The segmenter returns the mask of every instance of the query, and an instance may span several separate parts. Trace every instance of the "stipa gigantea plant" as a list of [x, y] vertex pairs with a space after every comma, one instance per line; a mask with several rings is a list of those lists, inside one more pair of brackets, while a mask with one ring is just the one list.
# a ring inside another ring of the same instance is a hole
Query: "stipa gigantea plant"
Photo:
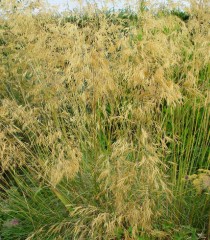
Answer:
[[[184, 179], [193, 173], [194, 173], [201, 167], [208, 169], [209, 167], [209, 152], [208, 148], [209, 142], [209, 135], [208, 131], [209, 119], [209, 112], [208, 108], [198, 106], [194, 103], [186, 102], [182, 108], [172, 109], [165, 113], [165, 122], [168, 133], [174, 141], [169, 144], [169, 153], [166, 159], [170, 165], [170, 170], [171, 180], [173, 184], [173, 192], [175, 197], [172, 208], [173, 215], [177, 216], [177, 222], [182, 222], [186, 224], [194, 224], [195, 227], [200, 225], [200, 218], [206, 219], [208, 206], [209, 196], [204, 195], [199, 198], [195, 197], [195, 191], [191, 189]], [[197, 221], [198, 217], [199, 221]]]
[[[83, 229], [82, 234], [83, 235], [85, 231], [94, 238], [99, 238], [99, 232], [105, 232], [109, 238], [113, 238], [115, 233], [114, 229], [120, 228], [123, 229], [127, 224], [127, 228], [132, 225], [133, 232], [132, 233], [135, 237], [139, 230], [138, 222], [141, 222], [141, 227], [148, 230], [150, 228], [150, 224], [155, 215], [152, 211], [155, 201], [151, 199], [153, 195], [156, 196], [164, 185], [158, 181], [158, 179], [156, 175], [145, 178], [144, 174], [147, 175], [148, 173], [140, 174], [142, 166], [141, 165], [147, 164], [148, 171], [155, 171], [154, 167], [158, 158], [154, 156], [143, 157], [142, 161], [135, 161], [132, 156], [134, 149], [124, 140], [119, 140], [111, 146], [112, 150], [110, 154], [104, 154], [100, 156], [94, 169], [92, 169], [95, 178], [93, 184], [97, 184], [95, 187], [89, 186], [87, 182], [84, 182], [86, 188], [96, 188], [92, 190], [92, 196], [97, 207], [94, 207], [94, 211], [97, 217], [91, 218], [93, 206], [81, 206], [72, 213], [72, 218], [75, 213], [78, 217], [83, 214], [83, 217], [78, 220], [77, 224], [81, 224], [74, 228], [77, 229], [76, 234], [79, 229]], [[150, 185], [155, 185], [154, 189], [147, 189]], [[89, 201], [81, 196], [81, 201]], [[160, 173], [160, 169], [155, 169]], [[83, 173], [82, 177], [84, 178], [85, 173]], [[125, 237], [127, 233], [125, 228]], [[143, 182], [145, 184], [138, 185]]]
[[[27, 8], [21, 14], [17, 11], [1, 20], [3, 27], [1, 33], [2, 64], [1, 71], [3, 77], [0, 85], [1, 91], [1, 129], [3, 146], [9, 143], [11, 147], [3, 148], [1, 159], [3, 170], [19, 167], [27, 167], [29, 179], [49, 187], [49, 195], [56, 199], [70, 216], [70, 222], [50, 223], [47, 228], [42, 229], [40, 222], [28, 233], [31, 238], [52, 232], [65, 237], [65, 232], [76, 239], [114, 239], [119, 228], [125, 239], [135, 238], [144, 231], [152, 235], [159, 233], [154, 226], [160, 216], [167, 216], [167, 207], [169, 211], [170, 188], [177, 197], [185, 191], [181, 178], [186, 173], [193, 172], [198, 164], [196, 160], [191, 161], [193, 145], [203, 146], [209, 141], [206, 134], [207, 118], [207, 109], [204, 113], [205, 121], [198, 134], [192, 132], [200, 126], [199, 114], [194, 106], [192, 122], [193, 127], [189, 128], [191, 140], [183, 140], [183, 149], [188, 149], [182, 160], [176, 145], [171, 144], [174, 153], [173, 166], [179, 165], [179, 171], [167, 170], [168, 175], [172, 178], [166, 178], [167, 161], [162, 160], [170, 158], [167, 148], [169, 137], [174, 140], [187, 129], [185, 125], [178, 127], [186, 101], [199, 102], [201, 107], [205, 106], [203, 99], [207, 92], [207, 81], [204, 74], [203, 81], [198, 80], [202, 74], [201, 69], [206, 69], [209, 59], [204, 50], [208, 45], [206, 20], [200, 32], [197, 27], [197, 20], [192, 18], [187, 25], [175, 16], [163, 15], [158, 18], [148, 11], [143, 13], [137, 25], [130, 24], [125, 32], [123, 20], [113, 21], [101, 12], [88, 12], [89, 19], [83, 24], [63, 21], [43, 11], [36, 15], [32, 14], [31, 9]], [[170, 117], [171, 109], [180, 109], [180, 114], [176, 113], [177, 119]], [[203, 159], [201, 165], [205, 165], [206, 149], [198, 156]], [[173, 129], [163, 129], [168, 120]], [[195, 136], [201, 136], [201, 131], [205, 138], [196, 142]], [[34, 207], [33, 199], [29, 208], [33, 212]], [[178, 219], [179, 214], [172, 212]], [[18, 181], [19, 177], [16, 172], [15, 177]], [[166, 184], [170, 180], [173, 186]], [[39, 176], [34, 178], [34, 172]], [[186, 109], [191, 113], [187, 104]], [[196, 159], [196, 153], [192, 159]]]
[[[176, 78], [178, 80], [185, 86], [190, 87], [185, 89], [186, 95], [183, 106], [173, 109], [164, 110], [163, 114], [167, 128], [168, 133], [175, 141], [171, 146], [171, 158], [169, 154], [167, 160], [171, 162], [171, 178], [174, 185], [174, 193], [178, 202], [173, 206], [176, 210], [177, 221], [182, 221], [186, 224], [192, 224], [203, 227], [196, 219], [207, 219], [208, 215], [207, 212], [209, 200], [207, 196], [203, 196], [196, 201], [193, 196], [195, 196], [190, 189], [186, 186], [186, 182], [182, 180], [189, 174], [195, 173], [200, 167], [208, 169], [209, 167], [209, 152], [208, 148], [209, 144], [209, 84], [209, 57], [203, 56], [204, 62], [200, 62], [199, 59], [200, 54], [205, 54], [202, 50], [204, 45], [207, 50], [209, 49], [208, 44], [205, 40], [208, 34], [205, 27], [205, 24], [200, 27], [198, 27], [208, 14], [203, 14], [203, 16], [199, 15], [195, 18], [190, 19], [187, 24], [190, 31], [191, 44], [193, 44], [192, 48], [185, 49], [183, 53], [184, 60], [181, 69], [181, 71]], [[185, 211], [185, 206], [187, 205], [190, 210]], [[204, 41], [200, 41], [202, 37]], [[207, 220], [203, 221], [207, 223]]]

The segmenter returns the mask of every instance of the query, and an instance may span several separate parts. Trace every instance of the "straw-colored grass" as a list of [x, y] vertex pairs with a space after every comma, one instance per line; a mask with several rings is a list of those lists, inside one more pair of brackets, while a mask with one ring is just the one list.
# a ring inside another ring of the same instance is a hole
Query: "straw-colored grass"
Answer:
[[[0, 229], [3, 239], [140, 239], [155, 238], [170, 239], [186, 239], [190, 236], [198, 237], [201, 232], [205, 235], [208, 227], [209, 175], [205, 175], [205, 187], [197, 193], [191, 180], [197, 177], [187, 177], [196, 173], [198, 169], [209, 169], [209, 83], [210, 69], [209, 20], [210, 14], [208, 4], [200, 5], [192, 4], [188, 10], [189, 19], [185, 21], [168, 11], [141, 8], [137, 15], [128, 12], [114, 13], [107, 13], [91, 7], [81, 15], [77, 13], [66, 13], [60, 16], [35, 3], [28, 6], [23, 4], [9, 5], [3, 2], [0, 7], [3, 11], [0, 20], [0, 133], [1, 198], [5, 201], [1, 205], [0, 217], [1, 221]], [[35, 8], [41, 9], [39, 13], [34, 13]]]

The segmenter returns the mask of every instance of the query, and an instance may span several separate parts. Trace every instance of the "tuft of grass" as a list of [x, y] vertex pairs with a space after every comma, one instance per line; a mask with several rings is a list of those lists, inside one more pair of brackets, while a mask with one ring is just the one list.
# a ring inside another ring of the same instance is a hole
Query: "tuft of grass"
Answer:
[[128, 9], [110, 12], [100, 10], [90, 5], [81, 12], [64, 12], [59, 15], [37, 2], [30, 3], [22, 1], [14, 4], [1, 3], [2, 14], [0, 18], [0, 152], [0, 197], [2, 201], [0, 212], [1, 236], [4, 240], [15, 239], [132, 239], [198, 239], [201, 232], [207, 233], [209, 214], [209, 194], [198, 194], [186, 177], [196, 174], [198, 169], [209, 169], [209, 59], [208, 50], [209, 6], [200, 6], [195, 3], [188, 9], [190, 16], [186, 23], [182, 13], [171, 12], [170, 7], [162, 9], [153, 8], [143, 1], [137, 14]]

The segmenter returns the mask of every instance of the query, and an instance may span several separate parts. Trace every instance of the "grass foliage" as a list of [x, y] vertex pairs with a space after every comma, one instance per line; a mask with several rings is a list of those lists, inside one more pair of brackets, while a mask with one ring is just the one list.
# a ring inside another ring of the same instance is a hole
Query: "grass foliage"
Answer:
[[19, 239], [58, 239], [94, 240], [99, 239], [204, 239], [208, 235], [210, 175], [209, 171], [209, 87], [210, 65], [209, 25], [210, 13], [208, 3], [192, 3], [188, 11], [155, 9], [146, 5], [146, 1], [142, 1], [139, 12], [133, 14], [131, 10], [113, 11], [103, 11], [91, 6], [82, 12], [66, 12], [58, 15], [37, 2], [2, 1], [0, 7], [1, 11], [0, 20], [0, 168], [0, 235], [4, 240]]

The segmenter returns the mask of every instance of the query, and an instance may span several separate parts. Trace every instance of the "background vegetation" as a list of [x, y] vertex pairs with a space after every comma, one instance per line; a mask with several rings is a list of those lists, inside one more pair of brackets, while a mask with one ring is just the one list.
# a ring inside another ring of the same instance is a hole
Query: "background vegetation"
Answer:
[[208, 239], [210, 222], [209, 209], [210, 174], [209, 167], [209, 87], [210, 65], [209, 22], [210, 14], [208, 2], [197, 3], [193, 1], [187, 11], [169, 7], [155, 8], [143, 1], [138, 11], [133, 12], [129, 9], [118, 11], [106, 11], [90, 6], [81, 12], [67, 12], [57, 14], [38, 2], [2, 1], [0, 7], [0, 133], [0, 235], [3, 240], [30, 239], [111, 239]]

